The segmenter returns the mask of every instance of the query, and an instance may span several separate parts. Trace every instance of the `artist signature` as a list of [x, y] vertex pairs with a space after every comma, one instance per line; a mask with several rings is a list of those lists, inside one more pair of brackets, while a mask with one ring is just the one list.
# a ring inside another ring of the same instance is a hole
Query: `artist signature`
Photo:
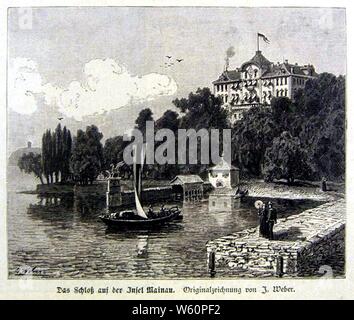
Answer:
[[44, 270], [40, 268], [36, 267], [26, 266], [21, 266], [16, 269], [16, 274], [19, 275], [42, 275], [44, 274]]

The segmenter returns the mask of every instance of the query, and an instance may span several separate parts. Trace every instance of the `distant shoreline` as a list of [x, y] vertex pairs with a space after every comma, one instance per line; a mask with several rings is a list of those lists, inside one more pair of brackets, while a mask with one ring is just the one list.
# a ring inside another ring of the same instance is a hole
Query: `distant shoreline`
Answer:
[[[323, 201], [330, 201], [336, 199], [345, 197], [345, 183], [338, 183], [328, 182], [329, 191], [325, 192], [321, 191], [320, 186], [320, 182], [306, 182], [302, 184], [290, 185], [280, 182], [264, 182], [260, 180], [248, 180], [241, 182], [242, 187], [249, 190], [249, 196], [254, 197], [280, 198], [297, 200], [304, 199]], [[15, 193], [40, 195], [44, 196], [59, 195], [74, 195], [75, 184], [58, 184], [44, 185], [38, 184], [36, 190], [18, 191]], [[145, 188], [160, 187], [164, 187], [168, 186], [168, 181], [151, 180], [147, 180], [145, 184]], [[92, 195], [97, 195], [97, 186], [100, 186], [100, 194], [104, 194], [105, 191], [101, 184], [93, 184], [95, 185], [80, 186], [85, 189], [92, 189]], [[123, 181], [122, 185], [127, 192], [131, 191], [129, 187], [129, 181]], [[233, 191], [230, 190], [231, 195]]]

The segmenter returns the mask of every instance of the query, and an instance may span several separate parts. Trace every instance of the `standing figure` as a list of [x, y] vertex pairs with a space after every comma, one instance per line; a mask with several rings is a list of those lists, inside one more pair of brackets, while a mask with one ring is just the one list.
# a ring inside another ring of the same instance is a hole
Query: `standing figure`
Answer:
[[268, 233], [267, 216], [267, 212], [265, 204], [263, 203], [258, 210], [259, 222], [259, 233], [261, 237], [263, 237], [267, 238], [268, 237]]
[[277, 215], [276, 211], [273, 207], [273, 206], [272, 202], [268, 202], [267, 218], [268, 232], [268, 236], [269, 240], [273, 240], [274, 239], [273, 228], [275, 223], [277, 223]]
[[325, 177], [322, 178], [321, 188], [323, 192], [326, 192], [327, 190], [327, 181]]

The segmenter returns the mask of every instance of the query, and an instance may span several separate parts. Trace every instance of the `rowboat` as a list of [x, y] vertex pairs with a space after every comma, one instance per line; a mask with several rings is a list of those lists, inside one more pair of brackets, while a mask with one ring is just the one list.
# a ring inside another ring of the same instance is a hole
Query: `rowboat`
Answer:
[[140, 152], [141, 160], [141, 165], [138, 165], [136, 160], [137, 154], [137, 149], [133, 150], [135, 155], [133, 165], [134, 188], [135, 204], [135, 210], [126, 210], [103, 215], [99, 217], [105, 224], [111, 227], [125, 227], [130, 228], [156, 226], [175, 220], [182, 220], [183, 216], [180, 209], [177, 206], [165, 209], [163, 205], [161, 209], [157, 214], [150, 207], [147, 213], [145, 211], [141, 203], [140, 198], [142, 187], [142, 176], [144, 153], [144, 148]]
[[180, 220], [183, 219], [183, 215], [181, 214], [181, 210], [177, 207], [173, 207], [169, 209], [165, 209], [163, 213], [157, 214], [152, 218], [144, 218], [140, 216], [133, 210], [127, 211], [123, 211], [100, 216], [100, 218], [107, 226], [114, 227], [146, 227], [162, 225], [162, 224], [176, 220]]

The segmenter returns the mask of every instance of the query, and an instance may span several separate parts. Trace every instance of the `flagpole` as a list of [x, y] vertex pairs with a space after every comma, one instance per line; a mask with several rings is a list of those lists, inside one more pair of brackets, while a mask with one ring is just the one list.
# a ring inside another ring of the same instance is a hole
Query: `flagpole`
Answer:
[[259, 51], [259, 36], [257, 32], [257, 51]]

